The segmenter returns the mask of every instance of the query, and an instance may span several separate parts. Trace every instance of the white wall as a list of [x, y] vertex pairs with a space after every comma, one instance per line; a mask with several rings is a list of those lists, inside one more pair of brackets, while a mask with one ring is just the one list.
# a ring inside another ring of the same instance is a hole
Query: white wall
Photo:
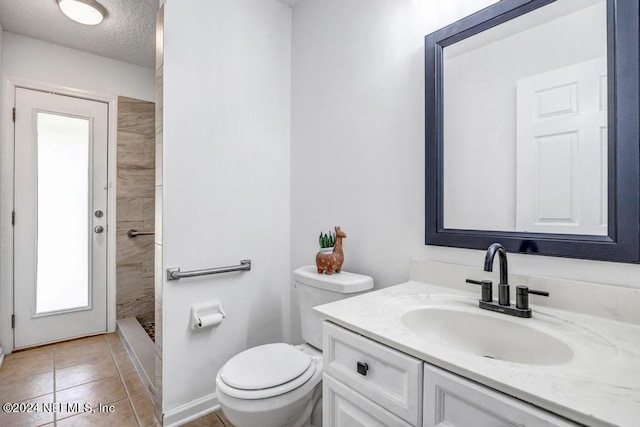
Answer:
[[[165, 5], [164, 29], [163, 212], [163, 269], [174, 267], [190, 270], [237, 264], [242, 259], [252, 259], [252, 271], [165, 282], [163, 288], [163, 379], [163, 408], [165, 419], [177, 420], [189, 415], [192, 408], [215, 406], [215, 377], [218, 370], [232, 356], [248, 347], [287, 339], [290, 267], [290, 92], [291, 8], [275, 1], [253, 0], [212, 1], [167, 1]], [[219, 328], [194, 332], [189, 329], [189, 315], [192, 304], [220, 300], [228, 316]]]
[[[476, 266], [483, 265], [484, 251], [424, 246], [425, 187], [424, 182], [424, 36], [492, 2], [488, 1], [394, 0], [304, 0], [293, 11], [292, 89], [292, 268], [313, 262], [317, 250], [316, 237], [320, 230], [339, 224], [348, 236], [344, 242], [346, 270], [369, 274], [374, 277], [376, 287], [385, 287], [407, 280], [409, 257], [424, 257], [434, 260]], [[509, 256], [510, 269], [526, 273], [639, 287], [640, 266], [634, 265], [514, 254]], [[300, 336], [294, 327], [294, 339]]]
[[408, 258], [424, 253], [424, 35], [488, 4], [493, 1], [375, 0], [306, 0], [295, 6], [293, 23], [292, 96], [292, 267], [314, 263], [318, 232], [339, 224], [348, 236], [344, 241], [345, 269], [373, 275], [378, 287], [398, 283], [408, 278]]
[[[8, 109], [12, 94], [6, 92], [9, 78], [72, 89], [76, 91], [85, 91], [99, 94], [114, 99], [119, 95], [151, 101], [155, 98], [155, 77], [154, 70], [106, 58], [3, 31], [0, 46], [1, 51], [2, 93], [1, 103], [3, 109]], [[10, 220], [12, 203], [13, 171], [12, 129], [8, 113], [3, 111], [0, 120], [2, 127], [0, 146], [0, 233], [2, 237], [0, 247], [0, 320], [0, 343], [6, 350], [11, 349], [12, 332], [8, 321], [11, 310], [11, 244], [11, 225]], [[111, 147], [110, 157], [115, 155], [115, 147]]]
[[155, 75], [153, 69], [143, 67], [95, 55], [7, 32], [5, 31], [3, 41], [3, 68], [4, 78], [10, 77], [30, 80], [108, 95], [123, 96], [154, 102], [155, 97]]

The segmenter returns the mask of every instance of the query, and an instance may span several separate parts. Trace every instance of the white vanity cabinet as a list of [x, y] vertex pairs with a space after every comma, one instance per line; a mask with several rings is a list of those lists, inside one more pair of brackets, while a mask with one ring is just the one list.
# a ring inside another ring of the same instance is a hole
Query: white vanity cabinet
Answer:
[[408, 427], [413, 426], [436, 427], [495, 427], [510, 426], [545, 427], [549, 426], [566, 427], [577, 425], [524, 402], [441, 369], [394, 349], [329, 322], [325, 321], [323, 327], [323, 427]]
[[514, 398], [453, 374], [429, 364], [424, 363], [424, 399], [423, 403], [424, 417], [423, 427], [465, 427], [469, 426], [480, 427], [510, 427], [517, 426], [548, 427], [552, 426], [563, 427], [574, 427], [578, 425]]

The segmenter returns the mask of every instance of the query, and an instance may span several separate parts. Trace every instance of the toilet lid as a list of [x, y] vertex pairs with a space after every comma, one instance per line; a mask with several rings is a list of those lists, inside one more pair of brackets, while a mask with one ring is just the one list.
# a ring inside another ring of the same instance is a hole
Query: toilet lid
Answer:
[[275, 387], [293, 380], [305, 372], [311, 364], [311, 356], [297, 349], [291, 345], [283, 343], [263, 345], [246, 350], [231, 358], [222, 368], [220, 374], [221, 379], [228, 385], [237, 389], [250, 390], [257, 390]]

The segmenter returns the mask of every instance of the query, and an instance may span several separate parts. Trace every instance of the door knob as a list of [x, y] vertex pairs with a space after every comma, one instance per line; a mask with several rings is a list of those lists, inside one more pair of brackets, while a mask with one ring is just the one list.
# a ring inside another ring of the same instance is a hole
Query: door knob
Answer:
[[99, 225], [94, 228], [95, 233], [102, 233], [104, 231], [104, 227], [100, 225]]

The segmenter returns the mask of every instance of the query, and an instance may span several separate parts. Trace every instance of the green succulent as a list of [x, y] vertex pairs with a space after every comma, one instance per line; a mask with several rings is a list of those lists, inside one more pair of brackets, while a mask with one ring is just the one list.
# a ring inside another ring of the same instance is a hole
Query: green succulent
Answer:
[[333, 247], [335, 243], [335, 233], [331, 233], [331, 232], [327, 234], [321, 232], [319, 238], [319, 243], [321, 248], [326, 248]]

